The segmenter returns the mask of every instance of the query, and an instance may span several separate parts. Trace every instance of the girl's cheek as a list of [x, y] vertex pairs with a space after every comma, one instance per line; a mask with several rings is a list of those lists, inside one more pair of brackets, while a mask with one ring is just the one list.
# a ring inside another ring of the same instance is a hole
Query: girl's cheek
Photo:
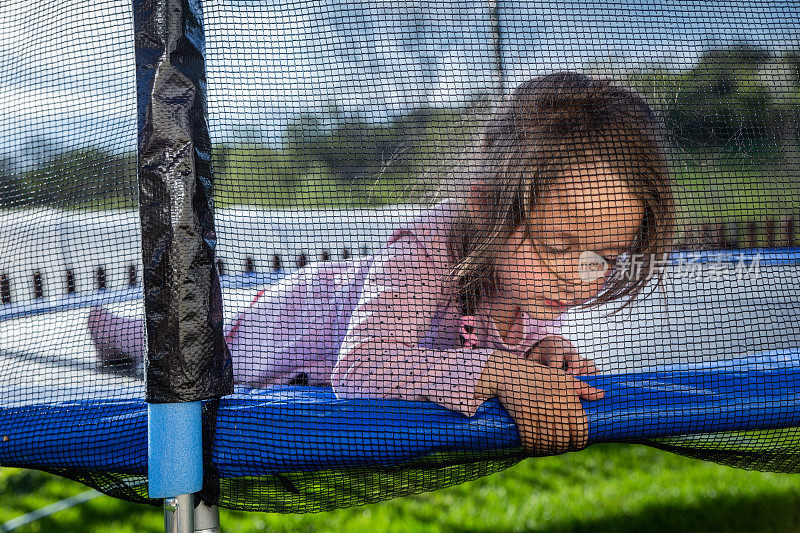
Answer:
[[536, 264], [531, 267], [529, 271], [528, 277], [529, 288], [540, 293], [544, 290], [548, 292], [552, 292], [559, 286], [559, 281], [555, 273], [549, 270], [542, 265]]

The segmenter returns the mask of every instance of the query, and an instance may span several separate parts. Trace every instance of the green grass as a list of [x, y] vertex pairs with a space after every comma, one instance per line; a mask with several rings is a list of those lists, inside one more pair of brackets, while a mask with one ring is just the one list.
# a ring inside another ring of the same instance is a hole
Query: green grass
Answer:
[[[317, 514], [291, 515], [221, 511], [221, 521], [224, 532], [274, 531], [313, 532], [345, 531], [349, 532], [546, 531], [649, 531], [704, 531], [785, 532], [800, 531], [800, 476], [744, 471], [683, 457], [643, 446], [602, 444], [581, 452], [552, 457], [529, 459], [505, 471], [447, 489], [370, 505]], [[162, 531], [162, 516], [159, 508], [125, 503], [104, 496], [16, 530], [22, 532], [47, 531], [113, 532]], [[82, 485], [38, 472], [4, 468], [0, 472], [0, 523], [86, 489]]]

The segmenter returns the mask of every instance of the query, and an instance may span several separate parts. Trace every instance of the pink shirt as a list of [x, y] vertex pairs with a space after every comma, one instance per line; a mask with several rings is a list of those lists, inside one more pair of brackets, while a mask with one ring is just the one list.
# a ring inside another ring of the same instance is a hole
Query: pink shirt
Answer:
[[445, 276], [449, 265], [446, 238], [456, 203], [447, 200], [435, 206], [409, 224], [396, 230], [384, 249], [369, 257], [314, 263], [260, 292], [250, 307], [241, 313], [225, 335], [233, 356], [235, 380], [240, 384], [256, 386], [302, 381], [314, 385], [331, 385], [338, 398], [375, 397], [431, 401], [472, 416], [483, 400], [474, 398], [474, 389], [490, 354], [499, 348], [521, 356], [542, 337], [560, 332], [560, 320], [536, 320], [523, 313], [523, 340], [514, 346], [505, 345], [491, 317], [479, 311], [475, 316], [462, 317], [455, 291]]

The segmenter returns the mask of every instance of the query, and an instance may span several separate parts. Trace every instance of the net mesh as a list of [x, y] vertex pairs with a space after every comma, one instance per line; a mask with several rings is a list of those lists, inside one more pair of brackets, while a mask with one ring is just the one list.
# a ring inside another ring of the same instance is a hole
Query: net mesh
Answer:
[[[200, 33], [186, 32], [204, 56], [178, 64], [179, 81], [203, 64], [211, 153], [215, 236], [204, 232], [197, 241], [213, 242], [208, 293], [221, 287], [222, 333], [233, 370], [234, 390], [206, 412], [206, 499], [228, 508], [288, 512], [320, 511], [436, 489], [507, 468], [526, 456], [558, 453], [602, 441], [635, 442], [740, 468], [797, 473], [800, 414], [796, 383], [800, 368], [796, 232], [800, 179], [800, 9], [788, 2], [683, 2], [676, 6], [637, 2], [361, 2], [292, 1], [175, 3], [201, 15]], [[142, 41], [133, 22], [139, 3], [104, 1], [90, 5], [71, 1], [52, 3], [3, 2], [0, 16], [0, 298], [0, 464], [50, 470], [129, 500], [156, 503], [146, 492], [146, 361], [184, 381], [188, 370], [151, 359], [170, 340], [145, 327], [145, 278], [161, 272], [141, 258], [162, 244], [144, 211], [165, 205], [174, 212], [202, 200], [163, 193], [137, 181], [137, 116], [139, 177], [169, 165], [143, 156], [150, 106], [142, 97]], [[177, 90], [171, 99], [152, 99], [168, 116], [187, 101]], [[178, 327], [180, 341], [212, 347], [197, 329]], [[188, 180], [203, 165], [203, 151], [194, 144]], [[167, 310], [148, 303], [147, 320], [160, 320]], [[162, 285], [178, 294], [181, 277], [174, 273]], [[177, 238], [176, 251], [198, 246]]]

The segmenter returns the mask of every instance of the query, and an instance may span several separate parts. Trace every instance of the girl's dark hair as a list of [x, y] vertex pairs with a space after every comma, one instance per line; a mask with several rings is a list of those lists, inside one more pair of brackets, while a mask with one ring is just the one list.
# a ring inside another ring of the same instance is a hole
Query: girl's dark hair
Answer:
[[[675, 231], [675, 206], [672, 183], [668, 175], [663, 138], [658, 118], [645, 100], [631, 89], [615, 85], [611, 80], [593, 78], [574, 72], [557, 72], [532, 79], [520, 85], [486, 122], [477, 149], [472, 149], [465, 158], [466, 170], [446, 183], [457, 186], [456, 204], [459, 208], [447, 243], [453, 265], [449, 280], [459, 289], [463, 314], [473, 314], [479, 300], [493, 294], [497, 288], [495, 254], [518, 228], [523, 227], [526, 237], [534, 235], [533, 225], [537, 203], [552, 182], [574, 165], [599, 158], [628, 186], [631, 192], [644, 205], [644, 215], [628, 257], [637, 258], [639, 267], [620, 277], [617, 264], [597, 296], [581, 306], [585, 308], [629, 296], [626, 307], [647, 283], [651, 274], [657, 275], [659, 285]], [[481, 182], [480, 210], [485, 216], [475, 217], [469, 205], [474, 182]]]

